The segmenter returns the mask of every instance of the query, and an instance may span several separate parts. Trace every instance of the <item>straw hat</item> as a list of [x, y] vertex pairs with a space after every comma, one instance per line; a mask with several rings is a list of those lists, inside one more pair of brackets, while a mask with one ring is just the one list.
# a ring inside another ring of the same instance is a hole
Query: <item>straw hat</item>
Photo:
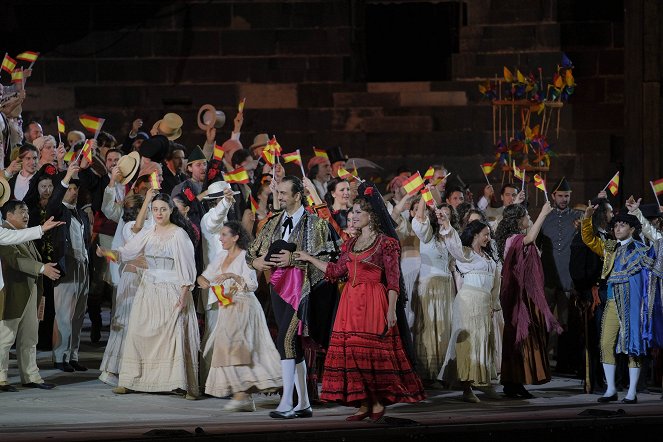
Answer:
[[197, 118], [197, 122], [198, 126], [201, 130], [206, 131], [211, 128], [214, 127], [218, 129], [222, 127], [225, 123], [226, 119], [224, 112], [217, 110], [210, 104], [205, 104], [199, 109]]
[[255, 148], [262, 147], [266, 146], [267, 144], [270, 140], [269, 135], [265, 133], [262, 133], [255, 136], [254, 139], [253, 143], [250, 147], [251, 151]]
[[166, 113], [163, 118], [159, 120], [153, 125], [152, 130], [152, 135], [161, 134], [165, 136], [170, 140], [173, 141], [177, 139], [181, 136], [182, 132], [181, 128], [183, 124], [183, 120], [178, 114], [172, 113]]
[[[224, 196], [224, 191], [231, 188], [230, 184], [224, 181], [220, 180], [214, 182], [208, 186], [208, 193], [203, 199], [209, 200], [210, 199], [215, 199], [220, 198]], [[241, 192], [233, 192], [235, 195]]]
[[121, 157], [117, 164], [121, 173], [123, 177], [121, 184], [125, 185], [130, 182], [139, 170], [141, 160], [140, 156], [138, 152], [133, 151], [129, 154]]
[[2, 207], [9, 199], [11, 195], [11, 189], [6, 179], [0, 173], [0, 207]]

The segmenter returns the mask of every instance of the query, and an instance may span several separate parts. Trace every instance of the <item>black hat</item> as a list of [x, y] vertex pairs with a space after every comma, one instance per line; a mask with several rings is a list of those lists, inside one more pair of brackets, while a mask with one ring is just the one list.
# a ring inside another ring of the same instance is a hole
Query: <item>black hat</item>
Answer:
[[637, 217], [633, 215], [626, 213], [619, 213], [613, 217], [612, 222], [613, 226], [615, 223], [620, 222], [627, 224], [631, 227], [635, 228], [637, 232], [637, 230], [641, 229], [641, 224]]
[[333, 163], [341, 161], [347, 161], [348, 157], [347, 155], [344, 155], [342, 151], [340, 146], [336, 146], [326, 149], [330, 163], [334, 164]]
[[162, 135], [156, 135], [144, 141], [140, 147], [139, 150], [140, 155], [149, 159], [154, 162], [160, 163], [165, 159], [170, 146], [170, 142], [166, 136]]
[[556, 184], [552, 189], [551, 192], [552, 193], [559, 191], [570, 191], [572, 190], [568, 182], [565, 177], [562, 177]]
[[196, 147], [192, 149], [187, 158], [187, 163], [192, 163], [196, 161], [207, 161], [207, 159], [204, 154], [202, 150], [199, 146], [196, 146]]
[[663, 213], [661, 213], [660, 208], [658, 204], [644, 204], [639, 207], [641, 211], [643, 216], [648, 219], [653, 218], [657, 218], [663, 216]]

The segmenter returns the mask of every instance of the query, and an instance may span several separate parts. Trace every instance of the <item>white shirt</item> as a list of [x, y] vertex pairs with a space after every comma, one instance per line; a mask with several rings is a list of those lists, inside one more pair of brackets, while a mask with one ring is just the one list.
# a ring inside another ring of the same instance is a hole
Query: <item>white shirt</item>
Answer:
[[[305, 210], [303, 204], [292, 216], [288, 215], [286, 211], [284, 211], [280, 220], [282, 236], [282, 240], [288, 241], [294, 229], [298, 224], [304, 214]], [[292, 218], [293, 225], [292, 229], [287, 228], [282, 226], [288, 217]]]
[[[79, 262], [87, 262], [88, 257], [84, 239], [84, 226], [77, 218], [72, 215], [70, 229], [70, 234], [71, 246], [73, 250], [73, 257]], [[76, 210], [76, 206], [63, 202], [62, 204], [70, 210]]]
[[227, 214], [230, 208], [228, 201], [224, 198], [214, 207], [209, 210], [202, 218], [200, 224], [203, 241], [203, 248], [204, 264], [206, 265], [214, 260], [221, 250], [220, 237], [220, 233], [223, 226], [227, 219]]
[[14, 190], [14, 195], [17, 200], [23, 200], [29, 189], [30, 180], [34, 175], [34, 174], [24, 177], [22, 173], [19, 173], [16, 178]]

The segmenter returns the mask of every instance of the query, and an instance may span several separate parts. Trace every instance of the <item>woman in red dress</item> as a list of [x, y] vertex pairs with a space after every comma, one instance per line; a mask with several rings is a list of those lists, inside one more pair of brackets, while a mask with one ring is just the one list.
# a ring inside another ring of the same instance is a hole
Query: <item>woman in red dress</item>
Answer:
[[310, 262], [325, 273], [327, 279], [334, 281], [346, 276], [348, 280], [342, 293], [335, 320], [325, 363], [321, 399], [359, 408], [358, 412], [345, 419], [351, 421], [358, 421], [370, 417], [374, 422], [383, 416], [387, 405], [402, 402], [417, 402], [425, 398], [422, 384], [406, 356], [398, 330], [396, 310], [399, 293], [399, 242], [380, 231], [380, 211], [374, 208], [376, 198], [370, 198], [377, 190], [368, 186], [361, 197], [355, 199], [353, 207], [353, 225], [360, 234], [343, 245], [340, 258], [336, 263], [323, 262], [303, 252], [295, 252], [296, 259]]

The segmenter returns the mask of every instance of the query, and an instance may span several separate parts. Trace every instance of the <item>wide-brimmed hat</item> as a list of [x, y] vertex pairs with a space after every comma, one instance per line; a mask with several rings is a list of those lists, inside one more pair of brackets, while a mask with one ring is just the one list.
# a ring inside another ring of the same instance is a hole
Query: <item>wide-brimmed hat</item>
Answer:
[[199, 109], [197, 118], [197, 122], [198, 126], [201, 130], [206, 131], [213, 127], [218, 129], [223, 127], [225, 123], [226, 119], [225, 113], [223, 111], [217, 110], [210, 104], [205, 104]]
[[643, 216], [648, 219], [653, 218], [657, 218], [663, 216], [660, 210], [660, 206], [657, 204], [651, 203], [653, 204], [643, 204], [639, 207]]
[[183, 124], [183, 120], [178, 114], [172, 113], [166, 113], [164, 117], [156, 122], [152, 127], [152, 131], [165, 136], [172, 141], [177, 139], [181, 136], [182, 132], [181, 128]]
[[254, 138], [253, 143], [250, 147], [250, 149], [252, 149], [266, 146], [267, 144], [270, 140], [269, 135], [265, 133], [257, 134]]
[[0, 175], [0, 207], [2, 207], [9, 199], [11, 195], [11, 189], [9, 184], [5, 178], [3, 177], [5, 176]]
[[130, 182], [139, 170], [141, 160], [140, 155], [138, 152], [133, 151], [127, 155], [122, 156], [118, 162], [117, 165], [123, 177], [121, 184], [125, 185]]
[[170, 140], [164, 135], [156, 135], [143, 142], [138, 150], [141, 156], [148, 158], [154, 162], [162, 162], [166, 157], [170, 148]]
[[[220, 198], [224, 196], [224, 191], [231, 188], [230, 184], [225, 181], [220, 180], [214, 182], [209, 185], [208, 189], [208, 193], [203, 199], [207, 200]], [[233, 194], [237, 194], [241, 192], [233, 192]]]

